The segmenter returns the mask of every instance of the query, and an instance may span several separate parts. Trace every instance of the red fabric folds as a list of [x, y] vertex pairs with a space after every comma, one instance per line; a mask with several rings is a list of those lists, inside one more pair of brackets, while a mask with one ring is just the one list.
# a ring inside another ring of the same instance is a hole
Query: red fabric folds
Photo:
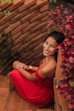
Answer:
[[36, 78], [39, 80], [43, 80], [45, 78], [42, 78], [39, 74], [37, 70], [35, 73]]

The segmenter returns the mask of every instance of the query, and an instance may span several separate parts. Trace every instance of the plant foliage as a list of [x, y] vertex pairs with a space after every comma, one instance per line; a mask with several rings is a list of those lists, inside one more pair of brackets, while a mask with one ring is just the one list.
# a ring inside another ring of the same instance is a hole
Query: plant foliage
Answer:
[[0, 2], [5, 2], [9, 4], [10, 4], [14, 1], [12, 0], [0, 0]]
[[52, 2], [56, 3], [58, 1], [56, 0], [49, 0], [50, 4]]
[[74, 108], [74, 14], [71, 14], [66, 7], [65, 9], [63, 5], [60, 6], [55, 8], [54, 11], [49, 13], [49, 18], [48, 27], [49, 27], [55, 24], [59, 27], [60, 31], [65, 34], [66, 37], [63, 43], [58, 47], [61, 50], [62, 54], [62, 59], [63, 59], [61, 64], [62, 74], [65, 75], [66, 79], [65, 77], [62, 81], [61, 79], [57, 84], [56, 88], [59, 90], [60, 94], [62, 94], [69, 103], [70, 108]]

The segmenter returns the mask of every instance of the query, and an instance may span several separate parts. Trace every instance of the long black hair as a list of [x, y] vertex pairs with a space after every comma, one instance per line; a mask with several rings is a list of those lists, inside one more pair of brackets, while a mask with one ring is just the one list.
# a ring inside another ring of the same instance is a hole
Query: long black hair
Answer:
[[[45, 37], [44, 41], [46, 41], [46, 39], [50, 37], [54, 39], [56, 41], [58, 45], [62, 43], [65, 38], [65, 36], [62, 32], [58, 31], [54, 31], [52, 32]], [[57, 60], [58, 50], [55, 54], [55, 56], [56, 62]]]
[[50, 33], [45, 37], [44, 42], [47, 38], [51, 37], [56, 40], [56, 41], [58, 45], [63, 42], [64, 38], [65, 40], [65, 35], [62, 33], [58, 31], [54, 31]]

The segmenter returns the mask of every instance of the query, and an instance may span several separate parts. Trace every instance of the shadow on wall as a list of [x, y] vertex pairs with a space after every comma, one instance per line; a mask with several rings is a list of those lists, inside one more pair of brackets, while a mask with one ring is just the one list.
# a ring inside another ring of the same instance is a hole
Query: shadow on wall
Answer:
[[1, 57], [0, 62], [0, 74], [6, 75], [6, 74], [13, 68], [8, 66], [12, 66], [13, 61], [17, 59], [18, 59], [18, 54], [15, 52], [12, 53], [11, 50], [11, 43], [9, 46], [6, 39], [7, 39], [7, 38], [3, 36], [3, 37], [0, 36], [0, 38], [3, 38], [0, 40], [0, 59]]
[[74, 0], [65, 0], [65, 1], [74, 5]]

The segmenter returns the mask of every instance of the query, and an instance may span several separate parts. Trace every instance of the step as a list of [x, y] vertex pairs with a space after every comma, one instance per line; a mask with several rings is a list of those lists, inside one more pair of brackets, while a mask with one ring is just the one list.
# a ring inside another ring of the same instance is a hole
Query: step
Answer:
[[0, 87], [9, 87], [9, 78], [6, 76], [4, 76], [0, 75]]
[[6, 105], [8, 99], [9, 93], [9, 89], [8, 88], [0, 87], [0, 111], [5, 111]]
[[23, 100], [17, 92], [16, 90], [10, 91], [9, 88], [9, 78], [6, 76], [4, 76], [0, 75], [0, 111], [52, 111], [53, 107], [54, 106], [50, 106], [46, 108], [41, 109], [35, 106], [34, 106], [31, 104]]
[[8, 103], [6, 109], [8, 111], [20, 111], [22, 108], [23, 103], [23, 99], [19, 96], [17, 92], [15, 90], [11, 92], [10, 93], [10, 98], [8, 99]]

